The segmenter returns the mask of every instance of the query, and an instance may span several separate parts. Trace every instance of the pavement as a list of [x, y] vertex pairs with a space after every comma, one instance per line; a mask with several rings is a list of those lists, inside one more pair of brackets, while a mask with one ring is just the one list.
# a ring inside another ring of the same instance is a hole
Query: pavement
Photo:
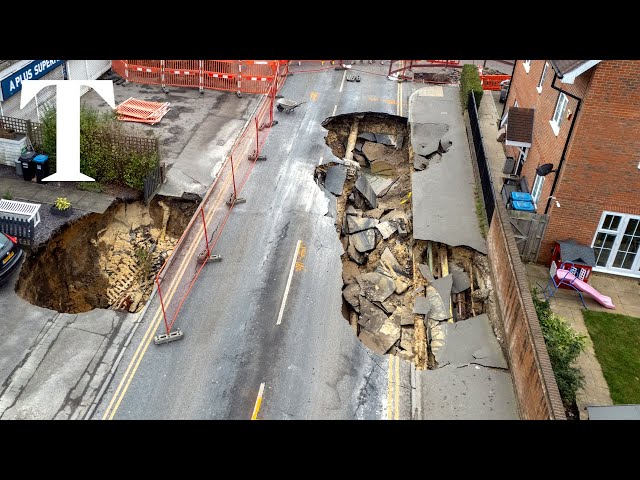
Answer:
[[[476, 214], [474, 191], [475, 183], [464, 122], [460, 105], [458, 87], [432, 85], [418, 90], [412, 94], [409, 103], [409, 122], [411, 129], [411, 142], [415, 153], [429, 155], [437, 148], [439, 140], [452, 142], [451, 147], [445, 152], [429, 160], [426, 169], [412, 172], [413, 210], [414, 239], [440, 242], [453, 246], [465, 245], [486, 255], [488, 249], [480, 231], [478, 218]], [[443, 135], [439, 138], [433, 138], [430, 133], [437, 129]]]
[[[158, 193], [162, 195], [180, 197], [185, 193], [194, 193], [201, 196], [213, 181], [219, 165], [228, 155], [237, 136], [247, 121], [251, 118], [260, 98], [256, 95], [246, 95], [241, 98], [227, 92], [207, 90], [201, 95], [197, 89], [171, 87], [166, 95], [159, 86], [127, 83], [123, 85], [114, 85], [115, 102], [118, 104], [131, 97], [147, 101], [170, 102], [170, 110], [157, 125], [128, 122], [122, 122], [122, 126], [129, 134], [142, 137], [153, 136], [158, 138], [161, 159], [168, 165], [167, 182], [162, 185]], [[109, 111], [108, 105], [92, 90], [82, 97], [82, 102], [99, 110]]]
[[4, 176], [0, 176], [0, 192], [5, 193], [10, 192], [14, 200], [20, 200], [35, 203], [41, 203], [53, 205], [58, 197], [66, 197], [74, 209], [95, 213], [104, 213], [116, 198], [105, 194], [83, 191], [73, 187], [69, 187], [49, 185], [45, 183], [39, 184], [35, 182], [27, 182], [15, 175], [12, 177]]

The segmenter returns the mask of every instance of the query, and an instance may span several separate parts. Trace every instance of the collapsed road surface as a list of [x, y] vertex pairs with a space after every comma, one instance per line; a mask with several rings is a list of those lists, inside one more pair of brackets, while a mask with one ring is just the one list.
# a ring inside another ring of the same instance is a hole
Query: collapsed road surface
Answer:
[[315, 166], [334, 155], [325, 142], [321, 121], [342, 112], [375, 111], [402, 115], [402, 89], [414, 88], [388, 80], [384, 75], [361, 75], [361, 82], [345, 82], [344, 72], [331, 70], [310, 74], [293, 74], [279, 94], [291, 99], [308, 102], [290, 114], [276, 113], [279, 124], [273, 128], [262, 152], [268, 160], [257, 164], [242, 193], [248, 202], [235, 207], [214, 252], [223, 256], [223, 261], [206, 266], [183, 307], [175, 326], [184, 330], [184, 340], [164, 345], [151, 345], [159, 299], [154, 297], [142, 326], [138, 329], [116, 372], [91, 418], [140, 419], [309, 419], [313, 418], [350, 419], [410, 418], [410, 364], [395, 357], [376, 354], [360, 343], [341, 313], [342, 267], [340, 258], [342, 251], [326, 196], [312, 179]]

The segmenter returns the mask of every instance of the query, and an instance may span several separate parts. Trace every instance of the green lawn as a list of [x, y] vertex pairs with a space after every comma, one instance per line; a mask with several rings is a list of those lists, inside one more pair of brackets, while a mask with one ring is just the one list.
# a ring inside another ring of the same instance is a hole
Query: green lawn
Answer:
[[596, 356], [602, 368], [614, 404], [640, 404], [640, 318], [611, 313], [586, 310], [583, 314], [588, 331], [593, 342]]

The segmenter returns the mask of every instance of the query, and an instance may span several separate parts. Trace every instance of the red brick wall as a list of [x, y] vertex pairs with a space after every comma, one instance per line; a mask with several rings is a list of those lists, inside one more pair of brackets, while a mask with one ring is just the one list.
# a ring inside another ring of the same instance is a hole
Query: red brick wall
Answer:
[[605, 60], [592, 69], [592, 81], [582, 105], [555, 195], [560, 203], [562, 208], [552, 207], [549, 212], [550, 219], [538, 260], [547, 263], [550, 259], [549, 253], [554, 241], [574, 238], [582, 243], [591, 245], [602, 213], [604, 210], [640, 215], [640, 171], [637, 166], [640, 160], [640, 60], [629, 61]]

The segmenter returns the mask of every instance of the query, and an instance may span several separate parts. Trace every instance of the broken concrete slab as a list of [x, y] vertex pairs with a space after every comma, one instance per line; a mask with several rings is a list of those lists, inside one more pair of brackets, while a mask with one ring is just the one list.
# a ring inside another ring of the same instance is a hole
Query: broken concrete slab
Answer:
[[392, 315], [389, 318], [389, 320], [400, 326], [406, 326], [408, 325], [413, 326], [414, 322], [413, 318], [411, 314], [405, 306], [401, 306], [396, 308]]
[[470, 365], [458, 368], [450, 364], [443, 368], [416, 371], [416, 389], [420, 391], [421, 405], [417, 410], [416, 419], [429, 420], [468, 420], [472, 419], [481, 420], [519, 420], [512, 379], [508, 371], [493, 370], [477, 365]]
[[425, 169], [428, 164], [428, 160], [427, 158], [420, 155], [415, 155], [414, 158], [414, 162], [413, 166], [415, 170], [421, 171]]
[[441, 138], [439, 147], [442, 152], [447, 152], [451, 147], [453, 143], [450, 139], [442, 139]]
[[352, 283], [346, 287], [342, 292], [343, 297], [351, 306], [355, 311], [359, 313], [360, 299], [359, 301], [360, 295], [360, 290], [361, 292], [360, 286], [356, 283]]
[[[362, 149], [365, 142], [363, 139], [357, 139], [355, 145], [354, 150], [358, 152], [362, 152]], [[355, 156], [355, 153], [354, 154]]]
[[375, 143], [376, 141], [376, 136], [374, 133], [366, 132], [360, 132], [357, 138], [369, 142]]
[[387, 155], [387, 149], [384, 145], [372, 142], [366, 142], [363, 146], [362, 152], [366, 157], [368, 161], [372, 163], [381, 160], [385, 160]]
[[362, 211], [355, 209], [356, 208], [352, 205], [348, 205], [348, 206], [345, 213], [347, 214], [345, 215], [351, 215], [360, 216], [362, 215]]
[[427, 318], [437, 321], [443, 321], [447, 320], [452, 317], [449, 307], [445, 309], [445, 306], [440, 295], [436, 289], [432, 285], [428, 285], [425, 290], [426, 297], [430, 303], [431, 307], [427, 315]]
[[337, 201], [336, 197], [323, 186], [319, 184], [319, 187], [324, 193], [329, 202], [328, 203], [328, 208], [327, 212], [324, 216], [328, 216], [336, 220], [337, 218]]
[[382, 222], [387, 221], [392, 222], [396, 225], [403, 222], [406, 226], [409, 221], [406, 213], [398, 209], [394, 209], [383, 216], [380, 220]]
[[346, 167], [342, 165], [334, 165], [328, 169], [326, 175], [324, 185], [326, 189], [335, 195], [340, 196], [342, 195], [347, 173]]
[[435, 280], [430, 284], [436, 289], [442, 300], [445, 310], [450, 310], [451, 306], [451, 291], [453, 283], [453, 276], [450, 274], [446, 276]]
[[377, 219], [365, 217], [359, 217], [351, 215], [346, 216], [347, 222], [347, 229], [349, 234], [353, 234], [364, 230], [368, 230], [376, 227], [379, 222]]
[[388, 146], [394, 146], [395, 148], [396, 143], [394, 139], [393, 139], [391, 135], [382, 133], [376, 133], [375, 135], [376, 141], [377, 143]]
[[377, 208], [377, 197], [374, 191], [368, 181], [367, 177], [364, 175], [360, 175], [355, 184], [355, 186], [358, 191], [362, 196], [370, 208]]
[[411, 132], [411, 140], [415, 154], [420, 155], [425, 157], [439, 150], [440, 142], [441, 138], [449, 131], [449, 125], [442, 123], [425, 123], [423, 124], [412, 125]]
[[395, 146], [397, 150], [403, 149], [402, 148], [404, 140], [404, 135], [402, 134], [398, 134], [396, 137], [396, 144]]
[[344, 285], [349, 285], [356, 282], [356, 277], [361, 273], [356, 263], [349, 261], [344, 261], [343, 263], [342, 276]]
[[381, 234], [383, 238], [383, 239], [387, 239], [396, 232], [397, 228], [394, 224], [393, 226], [389, 221], [385, 221], [377, 224], [376, 227]]
[[386, 352], [395, 344], [400, 340], [401, 328], [393, 322], [388, 320], [383, 323], [378, 332], [377, 336], [382, 347]]
[[364, 168], [369, 167], [370, 164], [367, 159], [364, 155], [358, 152], [354, 151], [353, 154], [353, 158], [360, 166]]
[[376, 245], [376, 238], [374, 229], [369, 229], [350, 235], [350, 247], [353, 246], [359, 252], [364, 253], [370, 251], [374, 249]]
[[391, 275], [403, 275], [404, 273], [403, 269], [393, 254], [388, 247], [386, 247], [380, 257], [380, 262]]
[[394, 181], [394, 179], [382, 176], [369, 173], [362, 174], [365, 176], [368, 182], [376, 197], [386, 194], [385, 190], [391, 186]]
[[368, 273], [363, 273], [356, 277], [356, 280], [360, 286], [362, 293], [368, 300], [373, 301], [383, 302], [395, 291], [395, 282], [390, 278], [377, 272], [370, 272]]
[[419, 264], [418, 267], [423, 277], [431, 283], [435, 279], [428, 264]]
[[373, 334], [364, 329], [359, 332], [358, 337], [363, 344], [372, 351], [377, 354], [382, 355], [386, 354], [386, 350], [385, 350], [375, 334]]
[[466, 272], [458, 270], [452, 270], [451, 273], [453, 280], [451, 293], [456, 294], [464, 291], [470, 288], [470, 280], [468, 275]]
[[413, 310], [413, 314], [428, 315], [431, 308], [431, 304], [427, 298], [422, 296], [419, 296], [415, 298]]
[[358, 323], [361, 327], [372, 333], [377, 333], [382, 326], [387, 320], [387, 315], [377, 306], [365, 298], [360, 296], [359, 303], [360, 309]]
[[347, 249], [347, 253], [350, 259], [352, 260], [359, 265], [363, 265], [366, 261], [366, 257], [355, 248], [354, 244], [350, 241], [349, 240], [349, 245]]
[[400, 348], [408, 351], [413, 352], [414, 338], [414, 327], [406, 327], [401, 330]]
[[443, 334], [442, 344], [439, 349], [433, 351], [439, 366], [451, 365], [457, 366], [474, 363], [487, 367], [508, 369], [508, 366], [492, 329], [487, 314], [481, 315], [453, 323], [444, 323], [439, 326], [442, 330]]
[[363, 216], [371, 218], [380, 219], [384, 212], [384, 210], [380, 208], [376, 208], [374, 209], [370, 209], [363, 212], [362, 215]]
[[395, 167], [389, 163], [383, 160], [377, 160], [371, 164], [371, 173], [384, 176], [391, 176], [395, 175], [396, 171]]
[[399, 277], [396, 277], [394, 281], [395, 283], [396, 288], [395, 289], [395, 293], [401, 295], [405, 293], [408, 289], [410, 287], [410, 283], [408, 283]]

